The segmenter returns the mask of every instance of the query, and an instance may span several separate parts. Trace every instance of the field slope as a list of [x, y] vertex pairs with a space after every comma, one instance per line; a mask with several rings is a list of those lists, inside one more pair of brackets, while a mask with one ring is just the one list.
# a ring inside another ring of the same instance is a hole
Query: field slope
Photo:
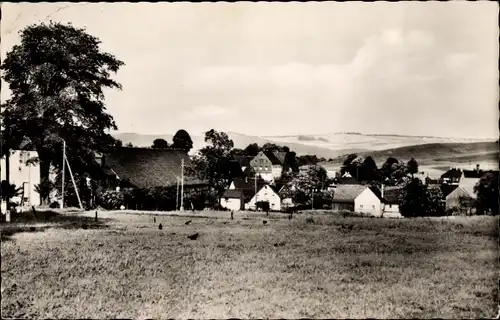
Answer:
[[[233, 221], [218, 213], [206, 212], [207, 218], [159, 216], [154, 224], [151, 216], [114, 213], [99, 213], [105, 225], [83, 225], [86, 229], [67, 229], [55, 227], [41, 231], [7, 234], [4, 227], [1, 246], [2, 317], [49, 318], [293, 318], [305, 317], [314, 318], [469, 318], [490, 317], [496, 314], [498, 297], [498, 218], [482, 217], [451, 219], [391, 219], [346, 218], [323, 215], [306, 218], [302, 213], [290, 221], [279, 215], [268, 217], [239, 213]], [[199, 232], [198, 240], [190, 240], [185, 236]], [[157, 224], [162, 223], [163, 229], [159, 230]]]

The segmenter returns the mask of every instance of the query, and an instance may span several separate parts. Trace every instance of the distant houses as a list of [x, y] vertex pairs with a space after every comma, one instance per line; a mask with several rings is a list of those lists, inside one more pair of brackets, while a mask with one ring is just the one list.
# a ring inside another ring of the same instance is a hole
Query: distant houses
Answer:
[[267, 203], [271, 211], [281, 211], [281, 198], [276, 190], [263, 179], [259, 179], [250, 182], [251, 179], [233, 179], [229, 188], [223, 194], [220, 205], [227, 209], [236, 211], [243, 210], [256, 210], [260, 202], [261, 203]]

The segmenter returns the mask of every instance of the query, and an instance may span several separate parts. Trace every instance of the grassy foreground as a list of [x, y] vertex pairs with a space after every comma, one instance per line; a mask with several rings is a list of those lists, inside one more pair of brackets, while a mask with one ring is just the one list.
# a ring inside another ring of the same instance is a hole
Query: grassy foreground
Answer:
[[[2, 318], [230, 318], [368, 318], [467, 318], [490, 317], [496, 315], [498, 298], [498, 217], [462, 217], [451, 219], [391, 219], [298, 215], [290, 221], [282, 215], [235, 214], [235, 220], [229, 220], [226, 213], [202, 212], [204, 218], [169, 216], [157, 216], [154, 224], [152, 216], [102, 212], [96, 224], [90, 212], [59, 220], [53, 218], [42, 225], [2, 225], [1, 260]], [[187, 235], [199, 232], [198, 240], [188, 240]]]

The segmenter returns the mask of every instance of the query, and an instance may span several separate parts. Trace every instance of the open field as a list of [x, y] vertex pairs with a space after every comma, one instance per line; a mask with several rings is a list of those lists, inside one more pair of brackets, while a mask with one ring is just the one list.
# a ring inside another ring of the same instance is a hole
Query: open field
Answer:
[[[345, 217], [323, 214], [298, 214], [290, 221], [282, 214], [235, 213], [235, 220], [230, 220], [227, 212], [199, 212], [189, 217], [158, 215], [154, 224], [151, 215], [126, 214], [122, 212], [100, 212], [98, 222], [93, 221], [94, 212], [48, 216], [43, 223], [2, 225], [1, 264], [2, 317], [49, 318], [273, 318], [367, 318], [469, 318], [496, 316], [498, 296], [498, 217], [467, 217], [424, 219], [388, 219]], [[187, 236], [199, 231], [198, 240], [189, 240]]]

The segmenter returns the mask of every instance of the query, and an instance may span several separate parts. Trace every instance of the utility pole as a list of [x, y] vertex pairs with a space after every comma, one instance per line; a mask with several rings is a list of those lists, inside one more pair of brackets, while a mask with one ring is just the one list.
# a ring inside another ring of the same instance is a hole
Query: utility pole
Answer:
[[177, 187], [176, 192], [176, 210], [175, 208], [176, 212], [179, 208], [178, 204], [179, 196], [179, 177], [176, 177], [176, 183]]
[[184, 159], [181, 159], [181, 192], [180, 207], [180, 211], [184, 211], [183, 203], [184, 191]]
[[63, 164], [62, 171], [62, 187], [61, 185], [62, 190], [61, 193], [62, 197], [60, 207], [62, 210], [64, 207], [64, 196], [65, 188], [64, 190], [65, 178], [65, 167], [66, 163], [65, 159], [66, 159], [65, 153], [66, 145], [65, 141], [63, 139], [63, 156], [62, 160]]
[[80, 209], [84, 209], [80, 198], [77, 186], [75, 182], [74, 177], [72, 173], [71, 167], [70, 167], [68, 159], [66, 157], [66, 163], [68, 167], [68, 170], [70, 174], [73, 184], [77, 197], [79, 203]]

